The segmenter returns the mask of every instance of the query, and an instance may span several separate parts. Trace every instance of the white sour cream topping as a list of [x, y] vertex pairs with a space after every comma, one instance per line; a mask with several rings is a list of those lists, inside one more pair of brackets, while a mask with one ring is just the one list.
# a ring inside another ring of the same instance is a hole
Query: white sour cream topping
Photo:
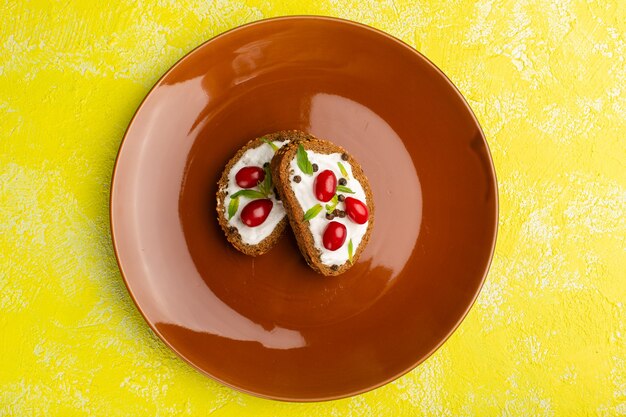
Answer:
[[[347, 197], [353, 197], [368, 205], [365, 193], [360, 183], [354, 178], [350, 164], [342, 160], [340, 153], [328, 154], [322, 154], [307, 150], [309, 161], [318, 165], [319, 169], [310, 176], [302, 172], [297, 164], [297, 157], [290, 162], [290, 169], [294, 171], [290, 176], [290, 183], [297, 199], [303, 210], [305, 212], [318, 203], [323, 206], [322, 211], [314, 218], [309, 221], [309, 225], [314, 241], [315, 248], [319, 250], [322, 264], [330, 266], [335, 265], [341, 265], [348, 261], [348, 243], [352, 238], [353, 246], [353, 253], [356, 253], [357, 249], [366, 233], [369, 221], [362, 225], [354, 222], [347, 215], [343, 218], [336, 217], [332, 220], [346, 225], [347, 234], [345, 244], [335, 251], [328, 251], [323, 245], [323, 234], [330, 221], [325, 218], [327, 212], [325, 208], [326, 203], [320, 202], [314, 195], [314, 182], [317, 175], [324, 170], [332, 170], [338, 180], [343, 177], [339, 168], [338, 162], [342, 163], [348, 174], [347, 185], [355, 194], [337, 192]], [[302, 179], [300, 183], [296, 183], [292, 180], [294, 175], [299, 175]], [[345, 211], [345, 202], [339, 202], [336, 208]]]
[[[276, 199], [274, 193], [268, 198], [274, 203], [271, 212], [263, 223], [254, 227], [249, 227], [242, 222], [240, 216], [242, 210], [252, 200], [242, 196], [239, 197], [239, 204], [238, 209], [234, 216], [229, 220], [229, 224], [237, 228], [243, 243], [251, 245], [256, 245], [271, 234], [277, 225], [283, 218], [286, 215], [282, 202]], [[228, 218], [228, 206], [230, 202], [230, 196], [243, 189], [236, 184], [235, 176], [240, 169], [249, 166], [263, 167], [264, 163], [270, 162], [275, 153], [273, 149], [268, 143], [264, 143], [255, 148], [248, 149], [234, 165], [228, 175], [228, 185], [226, 189], [228, 193], [225, 199], [224, 208], [226, 218]], [[289, 141], [272, 141], [279, 148]], [[253, 190], [259, 190], [256, 186]]]

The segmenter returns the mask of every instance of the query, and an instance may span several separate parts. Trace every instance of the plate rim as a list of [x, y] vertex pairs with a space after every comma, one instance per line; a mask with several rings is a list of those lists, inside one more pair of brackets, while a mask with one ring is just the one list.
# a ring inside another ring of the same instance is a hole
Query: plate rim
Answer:
[[[481, 292], [492, 264], [495, 252], [499, 226], [499, 187], [493, 157], [483, 129], [468, 102], [456, 86], [441, 69], [428, 58], [417, 50], [402, 40], [388, 33], [374, 27], [354, 21], [337, 17], [318, 15], [287, 15], [261, 19], [239, 25], [218, 34], [202, 42], [178, 59], [153, 85], [143, 98], [129, 121], [119, 146], [111, 174], [109, 197], [109, 226], [112, 245], [119, 271], [125, 286], [136, 308], [155, 335], [173, 352], [181, 359], [195, 370], [217, 382], [239, 392], [260, 398], [288, 402], [300, 402], [305, 403], [331, 401], [356, 396], [377, 389], [411, 372], [433, 355], [451, 336], [458, 328], [465, 319], [472, 308]], [[167, 340], [148, 318], [144, 312], [131, 288], [119, 255], [114, 229], [113, 210], [115, 187], [119, 161], [130, 130], [137, 116], [144, 106], [148, 98], [177, 67], [206, 45], [230, 34], [256, 26], [272, 23], [276, 21], [291, 21], [305, 20], [317, 20], [347, 25], [379, 35], [408, 50], [429, 64], [448, 84], [460, 99], [478, 128], [481, 139], [484, 144], [493, 182], [495, 207], [493, 219], [493, 233], [488, 259], [478, 287], [467, 306], [460, 317], [443, 338], [429, 351], [416, 360], [412, 365], [384, 380], [368, 387], [340, 394], [317, 397], [297, 398], [288, 396], [270, 395], [253, 391], [227, 382], [203, 369], [186, 357]]]

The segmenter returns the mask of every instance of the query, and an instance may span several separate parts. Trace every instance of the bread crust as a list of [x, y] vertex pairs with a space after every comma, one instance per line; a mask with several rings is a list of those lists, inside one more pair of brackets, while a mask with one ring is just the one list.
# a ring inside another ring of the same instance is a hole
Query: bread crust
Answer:
[[[360, 165], [345, 149], [326, 140], [320, 139], [300, 131], [296, 139], [281, 147], [274, 155], [270, 167], [274, 184], [280, 195], [292, 229], [301, 252], [309, 266], [316, 271], [327, 276], [333, 276], [341, 274], [353, 266], [357, 261], [369, 241], [374, 222], [374, 214], [375, 210], [373, 196], [370, 185]], [[352, 264], [348, 261], [341, 265], [337, 265], [334, 270], [332, 266], [324, 265], [321, 261], [321, 252], [315, 247], [313, 236], [307, 222], [303, 221], [304, 210], [300, 205], [290, 184], [293, 173], [290, 173], [290, 163], [296, 156], [297, 148], [300, 143], [306, 150], [326, 154], [338, 153], [347, 155], [347, 162], [351, 165], [353, 176], [362, 186], [366, 195], [369, 213], [368, 226], [361, 242], [353, 255]]]

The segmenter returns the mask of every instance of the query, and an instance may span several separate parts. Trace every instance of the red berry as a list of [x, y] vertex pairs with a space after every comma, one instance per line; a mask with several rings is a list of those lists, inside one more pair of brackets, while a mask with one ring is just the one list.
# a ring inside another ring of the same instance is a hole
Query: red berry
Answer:
[[337, 181], [335, 174], [330, 170], [325, 170], [320, 173], [316, 176], [314, 183], [314, 192], [317, 199], [323, 202], [327, 202], [331, 200], [336, 193]]
[[250, 227], [254, 227], [259, 225], [263, 223], [267, 218], [271, 211], [273, 206], [273, 202], [269, 199], [258, 199], [250, 202], [244, 207], [240, 215], [242, 222], [246, 225]]
[[364, 203], [357, 199], [350, 197], [345, 198], [346, 211], [349, 218], [358, 224], [365, 224], [368, 220], [369, 216], [369, 212], [367, 207]]
[[335, 221], [331, 221], [324, 232], [323, 237], [323, 244], [325, 248], [331, 251], [334, 251], [338, 249], [344, 244], [346, 239], [347, 233], [345, 225]]
[[239, 187], [244, 188], [252, 188], [256, 186], [265, 179], [265, 171], [261, 167], [253, 166], [246, 166], [238, 171], [235, 177], [236, 182]]

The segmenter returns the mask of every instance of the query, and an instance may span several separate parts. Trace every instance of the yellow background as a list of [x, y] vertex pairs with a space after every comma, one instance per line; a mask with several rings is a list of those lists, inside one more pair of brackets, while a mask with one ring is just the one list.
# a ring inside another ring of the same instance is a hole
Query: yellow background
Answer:
[[[70, 415], [353, 416], [359, 415], [508, 416], [626, 415], [626, 1], [479, 0], [383, 1], [248, 1], [117, 0], [92, 2], [1, 0], [0, 5], [0, 415]], [[453, 337], [419, 368], [381, 389], [353, 398], [320, 404], [288, 404], [259, 399], [233, 391], [197, 373], [168, 350], [148, 329], [125, 290], [111, 250], [108, 214], [109, 183], [118, 145], [135, 110], [156, 80], [178, 59], [202, 41], [242, 23], [282, 14], [326, 14], [352, 19], [383, 29], [419, 49], [449, 76], [469, 101], [485, 131], [497, 169], [501, 202], [500, 231], [493, 266], [477, 303]]]

